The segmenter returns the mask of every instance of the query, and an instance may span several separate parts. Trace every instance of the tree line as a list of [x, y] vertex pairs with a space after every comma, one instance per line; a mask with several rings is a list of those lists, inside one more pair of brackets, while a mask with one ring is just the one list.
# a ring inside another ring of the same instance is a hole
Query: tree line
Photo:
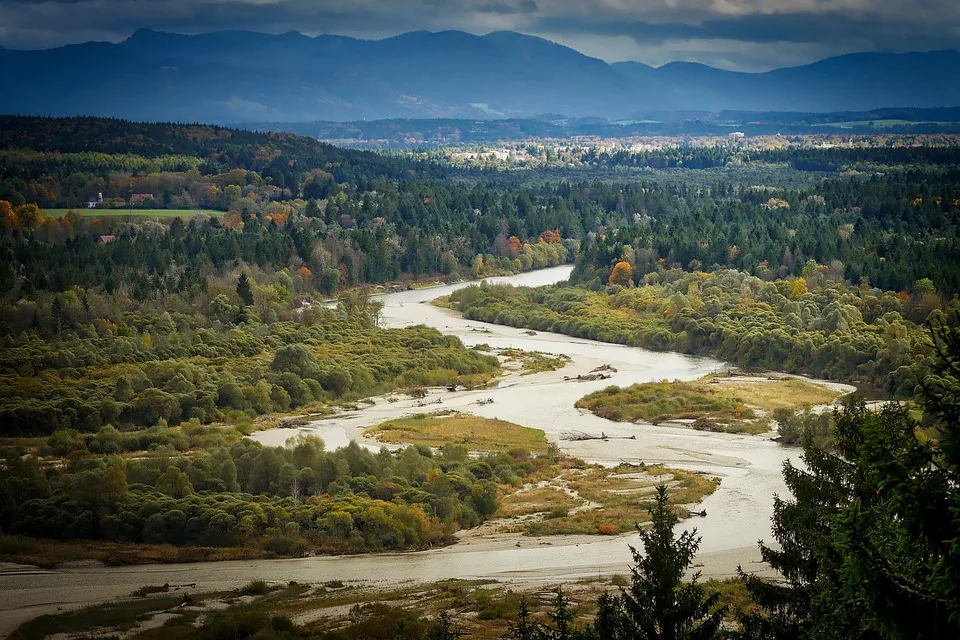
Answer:
[[[181, 429], [161, 427], [127, 434], [109, 426], [89, 435], [63, 429], [48, 437], [40, 448], [45, 460], [64, 460], [64, 465], [43, 464], [35, 457], [23, 457], [14, 449], [8, 449], [0, 473], [0, 529], [6, 533], [67, 540], [92, 540], [213, 547], [252, 546], [281, 555], [299, 555], [309, 551], [334, 552], [418, 548], [449, 541], [456, 530], [476, 526], [499, 509], [500, 485], [511, 486], [552, 462], [550, 458], [534, 458], [519, 450], [468, 459], [466, 448], [450, 444], [436, 454], [427, 447], [409, 447], [395, 453], [373, 453], [353, 443], [335, 451], [325, 451], [322, 439], [301, 436], [284, 447], [266, 447], [221, 428], [203, 427], [195, 419]], [[133, 458], [122, 457], [128, 451], [149, 452]]]
[[532, 289], [483, 284], [462, 289], [450, 295], [454, 307], [471, 319], [653, 349], [708, 355], [748, 368], [802, 373], [828, 379], [859, 380], [898, 396], [912, 396], [918, 379], [928, 372], [933, 348], [921, 323], [928, 318], [949, 317], [959, 307], [956, 299], [944, 303], [928, 281], [919, 283], [909, 294], [900, 295], [865, 286], [855, 287], [845, 284], [840, 273], [810, 262], [801, 277], [769, 282], [736, 270], [721, 270], [713, 273], [660, 270], [644, 275], [641, 286], [605, 285], [594, 291], [587, 287], [564, 284]]
[[375, 326], [376, 305], [363, 294], [344, 295], [337, 310], [316, 305], [299, 309], [293, 279], [280, 274], [257, 284], [243, 272], [237, 280], [218, 283], [192, 302], [172, 293], [137, 303], [118, 292], [111, 294], [73, 290], [56, 296], [44, 295], [2, 308], [2, 320], [10, 330], [0, 340], [0, 435], [9, 436], [49, 434], [64, 428], [93, 433], [107, 424], [128, 430], [191, 420], [247, 422], [265, 414], [324, 409], [329, 404], [398, 389], [457, 384], [478, 385], [489, 380], [500, 369], [496, 358], [465, 347], [458, 340], [422, 326], [387, 330]]

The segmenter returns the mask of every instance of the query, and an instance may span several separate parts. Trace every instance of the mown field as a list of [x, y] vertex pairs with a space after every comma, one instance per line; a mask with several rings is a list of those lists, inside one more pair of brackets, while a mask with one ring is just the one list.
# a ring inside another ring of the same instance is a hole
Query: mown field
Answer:
[[109, 217], [114, 218], [128, 216], [135, 218], [146, 218], [163, 219], [179, 217], [186, 218], [199, 214], [215, 217], [221, 216], [226, 212], [208, 209], [91, 209], [78, 207], [72, 209], [66, 208], [44, 209], [43, 212], [46, 216], [59, 218], [64, 216], [71, 210], [82, 217], [100, 218]]

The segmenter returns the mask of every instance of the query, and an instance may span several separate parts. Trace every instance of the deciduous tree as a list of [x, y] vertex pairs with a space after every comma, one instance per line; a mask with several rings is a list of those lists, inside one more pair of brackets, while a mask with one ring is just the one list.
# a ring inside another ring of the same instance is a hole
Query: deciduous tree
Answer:
[[633, 270], [630, 264], [624, 261], [620, 261], [615, 264], [608, 279], [609, 284], [629, 287], [633, 285]]

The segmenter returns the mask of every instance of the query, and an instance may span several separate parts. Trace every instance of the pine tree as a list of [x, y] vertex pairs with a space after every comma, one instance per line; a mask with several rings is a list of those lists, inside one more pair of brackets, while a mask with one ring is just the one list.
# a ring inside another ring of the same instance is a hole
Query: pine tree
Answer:
[[518, 612], [516, 621], [508, 626], [508, 631], [507, 638], [510, 640], [536, 640], [539, 636], [539, 624], [535, 621], [531, 619], [531, 613], [528, 600], [524, 597], [521, 597], [518, 606]]
[[701, 539], [694, 530], [685, 532], [675, 538], [673, 528], [679, 520], [669, 506], [666, 486], [657, 486], [656, 504], [650, 510], [652, 525], [649, 529], [638, 529], [644, 549], [643, 555], [631, 546], [636, 565], [631, 567], [632, 583], [628, 589], [622, 589], [617, 606], [606, 605], [599, 609], [594, 627], [615, 640], [706, 640], [717, 637], [725, 609], [718, 606], [719, 594], [707, 595], [699, 583], [700, 571], [696, 573], [688, 584], [683, 583], [684, 574], [693, 561]]
[[251, 285], [248, 277], [245, 273], [241, 273], [237, 284], [236, 291], [241, 300], [244, 305], [252, 305], [254, 300]]
[[808, 439], [804, 448], [805, 472], [786, 463], [783, 476], [794, 497], [791, 501], [776, 500], [773, 522], [774, 535], [782, 547], [778, 552], [761, 545], [762, 556], [785, 577], [784, 585], [744, 576], [761, 613], [743, 617], [743, 638], [960, 638], [960, 482], [960, 316], [954, 326], [941, 319], [932, 322], [932, 336], [937, 355], [930, 374], [922, 381], [924, 420], [936, 430], [938, 439], [918, 438], [917, 425], [906, 408], [894, 403], [870, 412], [861, 398], [848, 399], [835, 414], [835, 454], [818, 451]]
[[540, 635], [544, 640], [572, 640], [577, 635], [574, 626], [575, 613], [570, 605], [570, 601], [564, 593], [562, 587], [558, 587], [555, 592], [555, 596], [551, 599], [550, 604], [553, 608], [547, 615], [550, 624], [542, 628]]
[[63, 302], [59, 296], [55, 296], [51, 304], [51, 324], [58, 336], [61, 332], [64, 318], [64, 313]]
[[463, 636], [464, 632], [462, 628], [453, 622], [449, 612], [445, 611], [440, 613], [437, 620], [432, 623], [427, 633], [427, 640], [457, 640]]

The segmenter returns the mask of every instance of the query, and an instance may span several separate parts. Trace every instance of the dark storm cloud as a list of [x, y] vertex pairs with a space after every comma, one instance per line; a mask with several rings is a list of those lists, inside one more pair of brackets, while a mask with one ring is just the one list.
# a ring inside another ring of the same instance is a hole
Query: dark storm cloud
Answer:
[[786, 42], [791, 43], [829, 43], [858, 42], [869, 43], [880, 49], [888, 48], [901, 49], [905, 47], [936, 48], [953, 48], [959, 43], [956, 25], [937, 22], [913, 24], [906, 30], [903, 22], [895, 22], [876, 16], [855, 17], [833, 12], [819, 14], [803, 13], [756, 14], [705, 20], [697, 24], [674, 22], [663, 23], [557, 18], [546, 18], [538, 21], [535, 26], [539, 30], [556, 34], [570, 33], [629, 37], [642, 43], [660, 43], [672, 40], [702, 40], [713, 39], [760, 43]]
[[462, 29], [476, 34], [504, 28], [541, 35], [609, 60], [631, 58], [654, 62], [688, 59], [746, 68], [807, 60], [849, 50], [924, 50], [956, 47], [960, 41], [960, 2], [956, 0], [413, 0], [0, 0], [0, 45], [17, 48], [41, 48], [88, 40], [120, 41], [139, 27], [191, 33], [225, 29], [246, 29], [273, 32], [340, 33], [362, 37], [383, 37], [411, 30]]
[[344, 33], [380, 37], [411, 30], [458, 28], [473, 30], [472, 24], [485, 28], [490, 21], [483, 18], [492, 16], [492, 24], [536, 12], [537, 4], [532, 0], [487, 0], [456, 4], [435, 0], [335, 0], [329, 1], [301, 0], [0, 0], [0, 44], [11, 47], [40, 48], [93, 39], [119, 41], [140, 27], [190, 33], [227, 29], [245, 29], [275, 32], [294, 30], [310, 33]]

